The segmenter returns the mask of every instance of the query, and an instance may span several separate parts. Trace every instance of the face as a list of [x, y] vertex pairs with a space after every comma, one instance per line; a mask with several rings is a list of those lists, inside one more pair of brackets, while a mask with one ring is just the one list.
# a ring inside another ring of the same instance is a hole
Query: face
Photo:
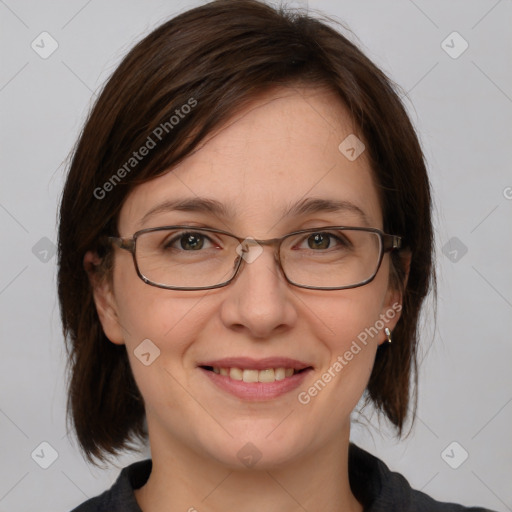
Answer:
[[[384, 325], [392, 330], [398, 319], [400, 295], [390, 287], [390, 256], [386, 253], [374, 281], [358, 288], [326, 291], [299, 288], [287, 283], [274, 259], [273, 249], [263, 245], [263, 251], [251, 263], [244, 262], [240, 274], [226, 287], [211, 290], [177, 291], [148, 286], [137, 276], [131, 254], [116, 247], [112, 286], [97, 286], [94, 297], [106, 335], [114, 343], [125, 344], [135, 379], [144, 399], [152, 449], [179, 450], [235, 468], [247, 463], [243, 455], [261, 455], [260, 467], [291, 463], [337, 444], [349, 429], [350, 415], [367, 385], [378, 345], [385, 341]], [[302, 229], [332, 225], [382, 228], [383, 220], [376, 187], [364, 152], [352, 162], [337, 148], [348, 135], [356, 132], [346, 109], [333, 93], [316, 89], [278, 89], [259, 97], [207, 140], [193, 154], [168, 173], [137, 187], [125, 201], [119, 217], [119, 235], [126, 237], [143, 228], [182, 224], [223, 229], [244, 238], [269, 239]], [[159, 210], [148, 216], [148, 212], [164, 202], [189, 198], [214, 199], [232, 210], [233, 216], [200, 211]], [[283, 211], [308, 198], [343, 201], [346, 207], [338, 211], [319, 211], [284, 217]], [[288, 368], [282, 381], [282, 370], [273, 370], [274, 381], [262, 384], [239, 381], [229, 368], [227, 375], [216, 373], [218, 367], [240, 367], [246, 380], [272, 376], [272, 371], [255, 373], [255, 369]], [[142, 341], [149, 339], [160, 352], [157, 358], [150, 348], [147, 366], [135, 355]]]

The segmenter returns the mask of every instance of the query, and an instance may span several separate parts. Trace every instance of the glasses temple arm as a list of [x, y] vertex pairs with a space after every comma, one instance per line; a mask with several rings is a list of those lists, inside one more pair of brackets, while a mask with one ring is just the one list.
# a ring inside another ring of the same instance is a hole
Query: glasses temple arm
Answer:
[[383, 237], [383, 250], [386, 252], [396, 250], [398, 250], [402, 248], [402, 237], [395, 235], [384, 234]]
[[124, 249], [128, 251], [133, 253], [133, 252], [135, 248], [135, 240], [132, 238], [125, 238], [109, 236], [108, 241], [112, 244], [122, 249]]

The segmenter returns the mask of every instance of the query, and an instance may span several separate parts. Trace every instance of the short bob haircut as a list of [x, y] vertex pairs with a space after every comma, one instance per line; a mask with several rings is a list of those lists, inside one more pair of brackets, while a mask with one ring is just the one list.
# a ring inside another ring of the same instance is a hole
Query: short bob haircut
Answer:
[[[69, 359], [68, 421], [72, 421], [81, 449], [90, 462], [102, 461], [124, 449], [134, 449], [133, 442], [147, 439], [144, 402], [131, 372], [125, 346], [112, 344], [105, 336], [96, 311], [91, 285], [83, 263], [84, 254], [92, 249], [103, 262], [94, 269], [101, 278], [111, 278], [112, 250], [101, 241], [107, 235], [117, 235], [118, 214], [128, 194], [138, 185], [163, 174], [196, 150], [199, 143], [257, 96], [276, 87], [325, 87], [335, 92], [351, 113], [359, 137], [364, 141], [381, 203], [385, 232], [404, 236], [405, 251], [412, 256], [407, 280], [405, 259], [394, 250], [391, 261], [391, 280], [403, 292], [403, 312], [394, 331], [392, 345], [380, 345], [365, 394], [365, 404], [371, 403], [390, 420], [401, 437], [412, 396], [413, 420], [417, 402], [417, 352], [418, 322], [421, 305], [435, 279], [433, 265], [433, 240], [431, 194], [424, 158], [417, 135], [402, 103], [396, 85], [351, 42], [328, 24], [331, 20], [312, 17], [299, 11], [275, 8], [256, 0], [217, 0], [185, 12], [159, 26], [131, 49], [107, 82], [90, 113], [72, 155], [61, 202], [58, 241], [58, 290], [63, 328]], [[156, 142], [143, 158], [135, 159], [133, 153], [148, 145], [148, 135]]]

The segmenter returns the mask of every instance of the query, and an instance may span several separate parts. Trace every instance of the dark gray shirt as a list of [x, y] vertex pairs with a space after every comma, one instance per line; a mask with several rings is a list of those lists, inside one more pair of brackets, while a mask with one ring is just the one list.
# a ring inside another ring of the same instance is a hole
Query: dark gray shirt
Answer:
[[[355, 496], [364, 506], [364, 512], [493, 512], [488, 509], [477, 507], [466, 507], [452, 503], [443, 503], [436, 501], [420, 491], [413, 490], [403, 476], [390, 470], [382, 461], [350, 442], [349, 451], [349, 479], [352, 491]], [[149, 478], [152, 466], [151, 458], [133, 464], [123, 469], [113, 486], [101, 495], [91, 499], [76, 508], [71, 512], [142, 512], [134, 496], [134, 490], [143, 486]]]

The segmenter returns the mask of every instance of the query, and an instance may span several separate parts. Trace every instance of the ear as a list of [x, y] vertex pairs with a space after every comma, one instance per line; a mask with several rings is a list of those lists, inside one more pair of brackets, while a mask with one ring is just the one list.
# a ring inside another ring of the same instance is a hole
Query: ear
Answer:
[[[401, 263], [404, 273], [401, 284], [395, 281], [398, 276], [390, 276], [388, 288], [381, 312], [380, 318], [385, 324], [383, 328], [387, 326], [392, 333], [400, 317], [403, 305], [403, 295], [402, 290], [405, 290], [408, 279], [412, 254], [409, 250], [404, 250], [400, 252]], [[378, 343], [379, 345], [387, 341], [387, 337], [382, 329], [382, 340]]]
[[89, 251], [85, 255], [83, 261], [83, 265], [88, 275], [93, 291], [93, 296], [99, 318], [106, 336], [111, 342], [120, 345], [124, 344], [124, 339], [123, 330], [119, 321], [117, 310], [117, 306], [110, 279], [101, 272], [100, 268], [102, 261], [96, 253]]

